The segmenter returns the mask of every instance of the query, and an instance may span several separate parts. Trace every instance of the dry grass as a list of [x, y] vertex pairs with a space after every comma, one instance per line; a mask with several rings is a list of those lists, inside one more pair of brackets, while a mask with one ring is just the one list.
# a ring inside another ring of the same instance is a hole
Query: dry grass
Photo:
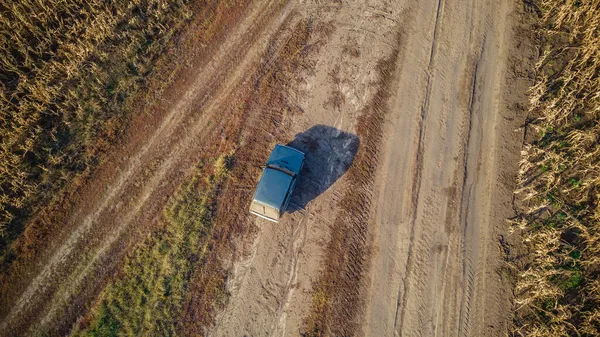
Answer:
[[8, 244], [22, 233], [26, 220], [76, 177], [97, 165], [103, 153], [125, 128], [136, 97], [144, 92], [162, 53], [171, 45], [174, 35], [192, 15], [189, 5], [182, 1], [147, 0], [106, 2], [102, 1], [45, 1], [21, 0], [0, 5], [0, 137], [0, 251], [4, 252]]
[[543, 0], [540, 4], [542, 23], [537, 32], [542, 39], [543, 53], [536, 67], [538, 75], [531, 92], [531, 112], [536, 118], [529, 127], [537, 131], [536, 140], [526, 144], [520, 168], [519, 181], [521, 188], [517, 191], [527, 209], [514, 223], [523, 231], [524, 242], [530, 253], [528, 263], [520, 268], [516, 289], [518, 306], [512, 336], [600, 336], [600, 207], [598, 202], [600, 181], [600, 1], [569, 1]]
[[378, 84], [379, 88], [369, 105], [367, 105], [358, 119], [356, 130], [360, 140], [360, 146], [352, 164], [345, 175], [348, 183], [347, 191], [340, 202], [340, 209], [331, 228], [331, 238], [326, 249], [325, 269], [317, 282], [313, 285], [314, 291], [311, 313], [306, 320], [303, 336], [352, 336], [358, 332], [358, 316], [362, 309], [361, 290], [365, 270], [366, 272], [369, 251], [367, 243], [369, 228], [370, 207], [374, 181], [383, 129], [384, 118], [387, 111], [387, 102], [390, 95], [389, 87], [394, 77], [399, 49], [395, 49], [389, 57], [380, 61], [376, 66], [380, 77]]

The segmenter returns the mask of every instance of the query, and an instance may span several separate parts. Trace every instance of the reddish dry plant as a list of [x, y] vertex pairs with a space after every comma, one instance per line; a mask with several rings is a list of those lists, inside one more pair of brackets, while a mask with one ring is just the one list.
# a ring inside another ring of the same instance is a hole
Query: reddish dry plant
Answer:
[[282, 42], [276, 36], [271, 43], [272, 47], [264, 57], [259, 69], [253, 79], [253, 87], [248, 89], [233, 113], [236, 127], [227, 128], [228, 134], [227, 138], [233, 140], [231, 146], [237, 149], [232, 159], [233, 167], [228, 180], [221, 191], [219, 199], [218, 207], [215, 219], [215, 230], [205, 259], [199, 263], [191, 280], [184, 317], [180, 327], [183, 335], [204, 335], [207, 328], [213, 324], [215, 311], [223, 306], [227, 299], [226, 287], [227, 273], [222, 262], [230, 258], [235, 250], [233, 239], [251, 234], [255, 230], [248, 216], [248, 210], [252, 192], [261, 169], [268, 155], [268, 149], [278, 142], [284, 142], [287, 138], [284, 123], [284, 115], [300, 109], [289, 101], [287, 91], [298, 82], [300, 70], [311, 66], [308, 57], [311, 50], [308, 42], [311, 37], [310, 25], [308, 21], [302, 21], [296, 24], [291, 35]]

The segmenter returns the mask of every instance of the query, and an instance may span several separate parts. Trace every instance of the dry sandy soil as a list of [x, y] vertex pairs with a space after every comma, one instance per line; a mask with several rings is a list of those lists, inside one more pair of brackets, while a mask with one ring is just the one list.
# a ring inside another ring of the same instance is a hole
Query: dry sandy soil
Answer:
[[254, 218], [255, 231], [235, 239], [240, 249], [224, 266], [230, 270], [227, 287], [231, 296], [208, 333], [212, 336], [298, 336], [311, 310], [313, 284], [321, 273], [332, 221], [339, 207], [338, 200], [349, 191], [344, 177], [362, 141], [355, 133], [357, 118], [378, 90], [377, 62], [397, 51], [389, 98], [385, 103], [385, 124], [370, 203], [368, 272], [356, 280], [363, 305], [354, 319], [361, 328], [355, 334], [370, 336], [504, 336], [510, 309], [510, 284], [499, 272], [502, 261], [497, 238], [506, 231], [505, 219], [512, 214], [512, 191], [522, 137], [518, 129], [525, 117], [512, 103], [523, 100], [524, 92], [509, 75], [510, 62], [522, 62], [514, 49], [514, 22], [518, 21], [520, 3], [508, 1], [390, 1], [382, 0], [350, 1], [328, 4], [310, 1], [288, 2], [256, 1], [218, 47], [196, 68], [192, 78], [162, 113], [146, 126], [139, 125], [135, 136], [99, 172], [86, 191], [38, 265], [3, 300], [0, 336], [10, 336], [12, 331], [32, 331], [52, 324], [70, 328], [78, 318], [78, 299], [83, 304], [96, 296], [102, 284], [113, 275], [127, 249], [148, 230], [175, 187], [184, 180], [202, 153], [202, 147], [222, 114], [238, 89], [251, 86], [248, 79], [267, 50], [286, 38], [295, 23], [305, 19], [322, 31], [310, 41], [319, 47], [309, 56], [311, 67], [299, 71], [300, 84], [288, 87], [286, 94], [303, 112], [284, 115], [289, 144], [308, 153], [306, 167], [292, 200], [291, 210], [278, 225]]

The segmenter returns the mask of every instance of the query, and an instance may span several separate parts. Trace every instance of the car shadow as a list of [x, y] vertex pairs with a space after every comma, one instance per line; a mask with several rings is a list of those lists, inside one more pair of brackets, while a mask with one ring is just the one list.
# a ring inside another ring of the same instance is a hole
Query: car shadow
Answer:
[[345, 173], [351, 165], [358, 150], [360, 141], [356, 135], [326, 125], [316, 125], [305, 131], [296, 135], [294, 139], [286, 145], [305, 152], [305, 161], [286, 212], [291, 213], [305, 208], [307, 204], [325, 191]]

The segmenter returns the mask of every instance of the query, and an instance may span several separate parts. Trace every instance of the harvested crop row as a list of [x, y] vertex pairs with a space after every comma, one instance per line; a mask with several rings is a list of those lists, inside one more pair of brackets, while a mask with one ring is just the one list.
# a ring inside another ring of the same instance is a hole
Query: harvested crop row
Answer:
[[516, 287], [518, 306], [511, 335], [518, 336], [600, 336], [600, 209], [599, 205], [600, 163], [600, 1], [567, 1], [541, 0], [542, 23], [538, 30], [543, 46], [543, 53], [537, 65], [538, 75], [531, 94], [531, 112], [535, 118], [529, 126], [536, 131], [535, 140], [526, 144], [521, 165], [518, 196], [523, 200], [526, 210], [515, 221], [530, 255], [526, 264], [519, 267], [519, 275]]
[[394, 49], [389, 57], [380, 61], [376, 66], [380, 77], [378, 84], [379, 88], [369, 105], [365, 107], [357, 122], [356, 131], [361, 140], [357, 154], [346, 175], [348, 184], [347, 191], [339, 203], [341, 207], [331, 227], [331, 238], [326, 249], [325, 269], [321, 277], [315, 284], [311, 312], [305, 323], [305, 336], [350, 336], [357, 333], [359, 325], [357, 318], [362, 308], [361, 294], [363, 278], [367, 268], [369, 250], [368, 243], [371, 202], [375, 172], [377, 165], [385, 115], [387, 111], [387, 102], [390, 95], [390, 85], [394, 78], [399, 49]]
[[159, 56], [171, 45], [173, 37], [192, 14], [188, 5], [182, 1], [147, 0], [106, 2], [98, 1], [34, 1], [24, 0], [0, 5], [0, 121], [0, 251], [3, 255], [8, 244], [21, 234], [28, 218], [42, 206], [48, 204], [56, 194], [77, 176], [95, 166], [103, 153], [122, 131], [128, 119], [136, 97], [144, 92], [143, 88], [154, 85], [144, 82], [152, 75]]

